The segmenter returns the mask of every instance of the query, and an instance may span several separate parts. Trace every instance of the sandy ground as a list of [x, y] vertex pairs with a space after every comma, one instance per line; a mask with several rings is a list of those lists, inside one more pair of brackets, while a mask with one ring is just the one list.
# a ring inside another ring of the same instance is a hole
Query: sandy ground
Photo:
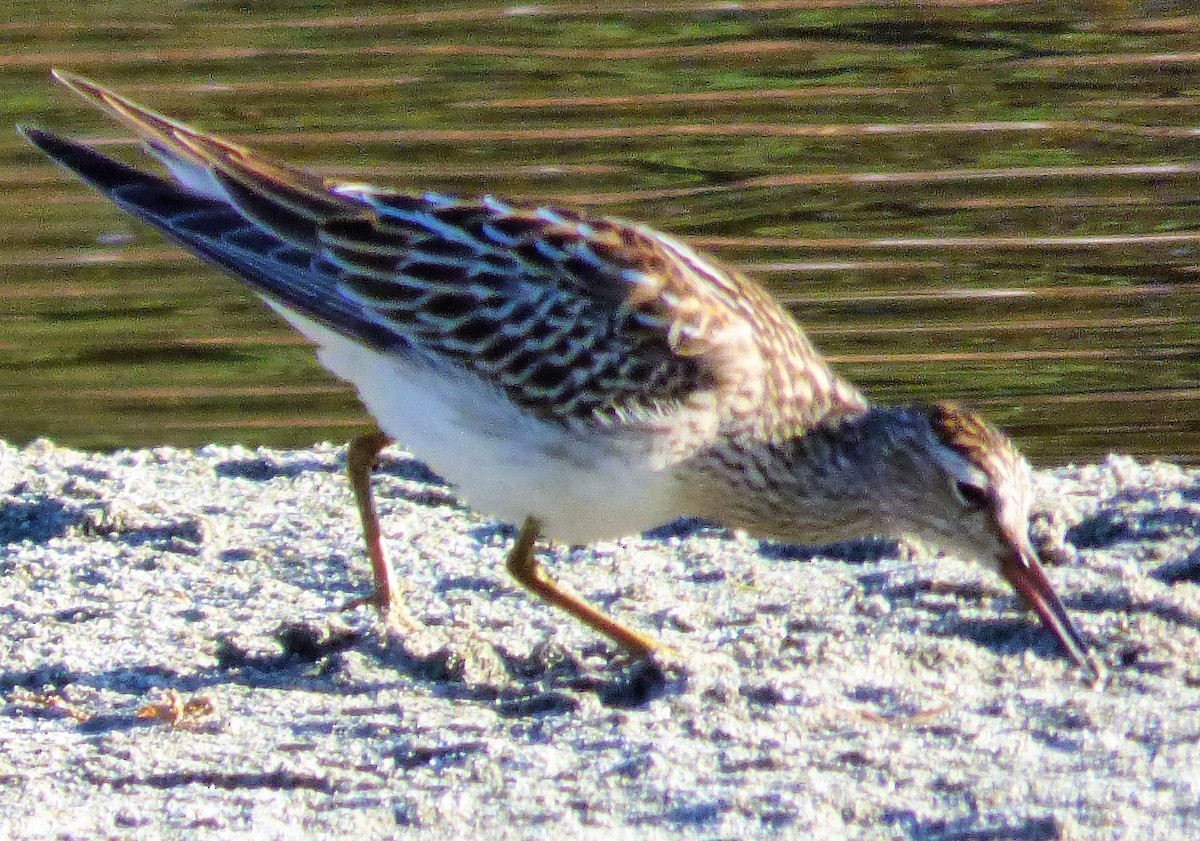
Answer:
[[420, 465], [400, 452], [387, 455], [377, 482], [387, 542], [420, 628], [388, 635], [367, 609], [340, 614], [334, 608], [367, 588], [368, 570], [343, 471], [343, 448], [282, 452], [216, 447], [88, 454], [39, 442], [23, 449], [0, 445], [0, 781], [0, 838], [289, 838], [470, 837], [624, 838], [1169, 839], [1200, 838], [1200, 472], [1113, 456], [1101, 465], [1039, 473], [1034, 533], [1053, 563], [1048, 573], [1111, 676], [1104, 687], [1088, 688], [1002, 581], [983, 569], [884, 540], [818, 550], [761, 543], [697, 524], [679, 523], [648, 536], [549, 554], [548, 567], [563, 581], [681, 652], [686, 665], [656, 669], [626, 662], [610, 645], [521, 592], [502, 571], [512, 530], [473, 514]]

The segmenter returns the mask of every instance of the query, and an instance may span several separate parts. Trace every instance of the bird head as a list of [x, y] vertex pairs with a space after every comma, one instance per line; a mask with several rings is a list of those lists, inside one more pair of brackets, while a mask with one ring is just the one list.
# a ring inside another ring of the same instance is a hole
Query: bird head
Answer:
[[1072, 661], [1100, 679], [1101, 671], [1044, 572], [1029, 536], [1031, 487], [1030, 466], [1007, 436], [978, 416], [953, 404], [940, 403], [911, 410], [925, 423], [914, 423], [915, 436], [908, 439], [908, 447], [893, 449], [892, 470], [899, 468], [909, 474], [904, 485], [919, 492], [907, 501], [907, 530], [965, 559], [975, 559], [994, 569], [1010, 583], [1025, 603], [1036, 611], [1046, 628], [1055, 635]]

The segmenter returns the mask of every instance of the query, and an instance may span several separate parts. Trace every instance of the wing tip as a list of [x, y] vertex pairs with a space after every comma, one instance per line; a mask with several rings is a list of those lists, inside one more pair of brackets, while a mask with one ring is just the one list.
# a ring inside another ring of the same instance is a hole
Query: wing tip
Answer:
[[86, 77], [76, 73], [58, 68], [52, 68], [50, 72], [51, 77], [68, 89], [87, 100], [91, 101], [102, 102], [105, 96], [112, 93]]
[[15, 128], [18, 134], [26, 141], [54, 160], [60, 160], [64, 150], [71, 149], [82, 145], [49, 131], [30, 124], [18, 123]]
[[15, 127], [16, 132], [24, 139], [28, 142], [40, 148], [40, 141], [48, 132], [30, 124], [21, 123], [17, 123]]

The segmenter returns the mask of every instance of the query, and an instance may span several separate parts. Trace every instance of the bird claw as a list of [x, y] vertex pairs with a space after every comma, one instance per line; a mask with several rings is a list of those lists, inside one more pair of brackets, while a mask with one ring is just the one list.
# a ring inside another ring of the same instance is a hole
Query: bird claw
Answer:
[[365, 606], [375, 608], [379, 613], [385, 627], [391, 630], [414, 629], [420, 626], [417, 622], [407, 615], [397, 594], [382, 588], [376, 588], [367, 594], [351, 599], [338, 608], [338, 612], [345, 612]]
[[689, 659], [681, 650], [659, 642], [654, 650], [648, 653], [645, 658], [665, 670], [686, 668]]

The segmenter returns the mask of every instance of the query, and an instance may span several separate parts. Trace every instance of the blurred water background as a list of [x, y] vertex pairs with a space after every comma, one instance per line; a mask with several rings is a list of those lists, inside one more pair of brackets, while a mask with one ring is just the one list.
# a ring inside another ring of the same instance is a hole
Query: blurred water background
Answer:
[[[741, 265], [783, 297], [821, 348], [878, 402], [952, 397], [979, 408], [1011, 431], [1038, 464], [1092, 461], [1112, 450], [1200, 463], [1200, 21], [1191, 2], [1034, 2], [1030, 0], [772, 0], [768, 2], [616, 2], [599, 11], [574, 4], [131, 2], [96, 4], [9, 3], [0, 20], [0, 116], [99, 140], [120, 157], [142, 157], [117, 127], [51, 82], [50, 66], [79, 71], [158, 109], [327, 175], [426, 190], [552, 201], [648, 222]], [[231, 441], [292, 445], [348, 438], [367, 423], [350, 390], [324, 373], [307, 347], [240, 286], [131, 221], [6, 132], [0, 133], [0, 436], [18, 444], [39, 436], [90, 448]]]

